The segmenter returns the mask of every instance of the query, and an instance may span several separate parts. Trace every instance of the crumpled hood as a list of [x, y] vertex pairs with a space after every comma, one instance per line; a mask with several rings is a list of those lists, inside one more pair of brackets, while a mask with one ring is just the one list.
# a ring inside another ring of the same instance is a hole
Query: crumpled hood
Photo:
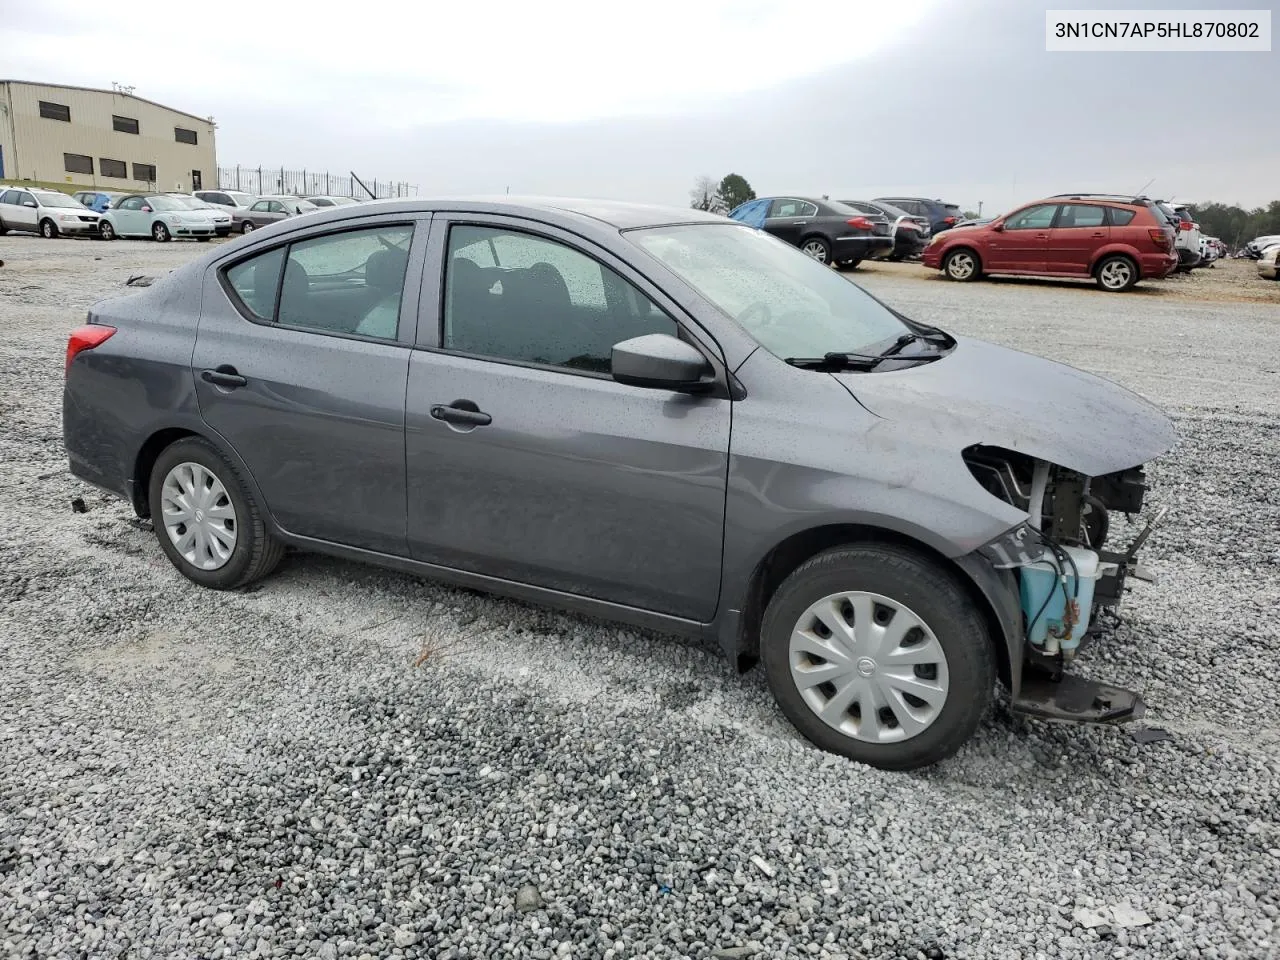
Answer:
[[1176, 440], [1172, 422], [1158, 407], [1113, 382], [1065, 365], [976, 339], [958, 338], [955, 351], [941, 360], [892, 372], [835, 374], [855, 398], [876, 416], [940, 433], [940, 439], [959, 450], [976, 443], [1008, 448], [1094, 477], [1143, 464], [1168, 450]]

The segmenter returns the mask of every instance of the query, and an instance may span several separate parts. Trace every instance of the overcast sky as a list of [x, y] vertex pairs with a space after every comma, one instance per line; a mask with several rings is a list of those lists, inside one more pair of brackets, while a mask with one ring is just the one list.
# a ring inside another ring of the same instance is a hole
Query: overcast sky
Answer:
[[109, 88], [113, 81], [134, 85], [137, 94], [217, 121], [218, 163], [327, 170], [416, 183], [424, 194], [515, 192], [607, 197], [684, 204], [696, 175], [739, 172], [761, 193], [934, 196], [991, 214], [1046, 194], [1078, 189], [1148, 192], [1168, 198], [1260, 204], [1280, 197], [1279, 53], [1046, 53], [1045, 8], [1268, 7], [1271, 2], [1139, 0], [1110, 4], [1081, 0], [903, 0], [809, 4], [752, 0], [648, 0], [639, 4], [558, 0], [404, 4], [398, 0], [287, 5], [226, 0], [215, 5], [131, 1], [125, 9], [98, 2], [0, 0], [0, 71], [12, 78]]

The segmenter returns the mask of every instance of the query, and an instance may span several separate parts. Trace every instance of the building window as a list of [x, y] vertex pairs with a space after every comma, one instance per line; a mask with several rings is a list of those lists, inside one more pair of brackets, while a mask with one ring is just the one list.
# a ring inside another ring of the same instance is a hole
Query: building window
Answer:
[[93, 175], [93, 159], [89, 156], [64, 153], [64, 168], [67, 172]]
[[134, 162], [133, 167], [133, 179], [150, 183], [156, 182], [156, 166], [151, 164], [143, 164]]
[[101, 176], [110, 178], [127, 179], [127, 166], [125, 162], [117, 160], [104, 158], [99, 158], [99, 171]]
[[123, 132], [136, 135], [140, 133], [138, 119], [116, 115], [113, 115], [113, 129], [118, 132]]
[[191, 130], [179, 127], [175, 127], [175, 141], [194, 145], [197, 144], [197, 135], [196, 131]]
[[42, 118], [57, 120], [65, 122], [70, 122], [70, 110], [69, 106], [45, 101], [39, 101], [39, 113]]

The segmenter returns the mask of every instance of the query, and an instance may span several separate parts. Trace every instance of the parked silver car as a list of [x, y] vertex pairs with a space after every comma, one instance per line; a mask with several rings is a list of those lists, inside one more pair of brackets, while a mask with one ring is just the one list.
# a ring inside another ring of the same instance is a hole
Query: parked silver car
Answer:
[[715, 214], [618, 202], [506, 200], [382, 201], [302, 216], [200, 257], [131, 295], [96, 304], [68, 342], [62, 428], [73, 474], [129, 499], [139, 516], [152, 518], [160, 547], [182, 574], [205, 587], [234, 590], [268, 574], [293, 545], [668, 632], [714, 638], [740, 668], [760, 659], [781, 710], [816, 745], [883, 768], [914, 768], [950, 755], [974, 732], [1002, 679], [1014, 710], [1071, 721], [1119, 721], [1142, 713], [1138, 695], [1068, 672], [1099, 608], [1118, 603], [1146, 534], [1118, 548], [1108, 540], [1108, 512], [1139, 513], [1146, 488], [1142, 464], [1172, 445], [1171, 422], [1148, 402], [1097, 376], [911, 320], [783, 241]]
[[318, 195], [320, 196], [311, 196], [304, 198], [313, 205], [321, 208], [325, 207], [344, 206], [356, 204], [360, 202], [354, 198], [342, 196]]
[[318, 207], [304, 199], [290, 196], [265, 196], [258, 199], [246, 210], [241, 212], [237, 218], [241, 232], [247, 234], [258, 228], [295, 216], [316, 211]]
[[0, 188], [0, 235], [12, 230], [38, 233], [49, 240], [62, 234], [97, 235], [100, 215], [69, 195], [53, 190], [33, 188]]

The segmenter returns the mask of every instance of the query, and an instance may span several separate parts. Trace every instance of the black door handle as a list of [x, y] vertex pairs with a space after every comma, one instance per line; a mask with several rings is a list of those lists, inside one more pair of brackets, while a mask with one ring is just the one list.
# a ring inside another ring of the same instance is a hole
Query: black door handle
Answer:
[[467, 401], [456, 401], [451, 405], [435, 404], [430, 409], [430, 415], [434, 418], [449, 423], [471, 426], [486, 426], [492, 422], [492, 417], [488, 414], [475, 409], [470, 409], [460, 405], [466, 402], [470, 408], [476, 405]]
[[217, 368], [203, 370], [200, 377], [206, 382], [220, 386], [231, 388], [241, 387], [247, 385], [247, 379], [236, 372], [235, 368], [229, 365], [222, 365]]

